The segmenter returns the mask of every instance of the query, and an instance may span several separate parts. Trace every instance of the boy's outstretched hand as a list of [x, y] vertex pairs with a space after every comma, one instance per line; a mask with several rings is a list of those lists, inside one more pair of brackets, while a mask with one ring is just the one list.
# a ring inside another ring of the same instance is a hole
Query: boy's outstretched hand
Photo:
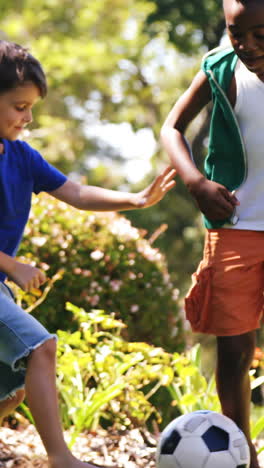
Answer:
[[173, 180], [176, 174], [176, 170], [170, 166], [168, 166], [161, 175], [157, 176], [153, 182], [147, 187], [136, 195], [138, 198], [138, 207], [145, 208], [149, 207], [159, 202], [165, 196], [167, 192], [173, 188], [176, 184], [175, 180]]

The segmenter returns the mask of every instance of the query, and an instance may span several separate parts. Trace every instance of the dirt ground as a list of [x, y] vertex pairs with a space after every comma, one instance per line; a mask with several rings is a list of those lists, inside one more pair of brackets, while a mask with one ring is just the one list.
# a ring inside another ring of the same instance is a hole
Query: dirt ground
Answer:
[[[143, 432], [138, 429], [121, 432], [107, 432], [103, 430], [92, 433], [91, 432], [83, 433], [78, 437], [72, 449], [74, 455], [84, 461], [88, 461], [103, 465], [110, 467], [127, 468], [155, 468], [156, 441], [151, 434], [145, 431]], [[21, 429], [16, 430], [5, 427], [0, 428], [0, 468], [48, 468], [47, 460], [44, 449], [36, 430], [33, 425], [29, 425]], [[262, 468], [264, 468], [264, 450], [259, 456], [259, 460]], [[69, 442], [71, 438], [71, 434], [65, 431], [65, 439]], [[264, 441], [258, 441], [258, 446], [264, 446]]]
[[[74, 455], [84, 461], [90, 461], [98, 464], [123, 468], [155, 468], [155, 461], [156, 441], [150, 434], [141, 432], [137, 429], [129, 431], [125, 431], [121, 433], [109, 432], [102, 430], [95, 433], [82, 433], [77, 439], [72, 449]], [[24, 468], [48, 468], [45, 452], [39, 437], [33, 425], [30, 425], [22, 430], [16, 430], [4, 427], [0, 428], [0, 467], [11, 468], [15, 467]], [[65, 437], [68, 442], [71, 437], [71, 433], [65, 432]]]

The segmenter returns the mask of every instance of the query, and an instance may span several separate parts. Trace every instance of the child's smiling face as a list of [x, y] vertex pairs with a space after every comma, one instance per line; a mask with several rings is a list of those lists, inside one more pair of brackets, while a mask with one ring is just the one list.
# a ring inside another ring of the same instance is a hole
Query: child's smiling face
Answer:
[[238, 0], [224, 0], [224, 10], [226, 22], [227, 32], [236, 53], [240, 59], [250, 71], [254, 73], [264, 82], [264, 0], [252, 0], [241, 2]]
[[32, 120], [32, 109], [34, 105], [40, 97], [40, 92], [36, 85], [31, 82], [26, 82], [23, 86], [19, 86], [4, 93], [0, 94], [0, 137], [12, 141], [16, 140], [21, 132]]

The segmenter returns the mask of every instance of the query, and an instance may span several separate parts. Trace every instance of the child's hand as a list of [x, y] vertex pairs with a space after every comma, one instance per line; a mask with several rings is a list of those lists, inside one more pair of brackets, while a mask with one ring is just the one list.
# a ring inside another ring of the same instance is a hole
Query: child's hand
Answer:
[[235, 195], [228, 191], [226, 187], [216, 182], [207, 180], [206, 178], [202, 178], [195, 186], [190, 187], [190, 191], [196, 200], [199, 207], [201, 211], [208, 219], [215, 220], [221, 220], [229, 218], [233, 214], [235, 207], [240, 204]]
[[152, 184], [136, 195], [138, 199], [137, 206], [144, 208], [149, 207], [159, 202], [166, 194], [170, 190], [174, 187], [176, 183], [173, 179], [176, 174], [176, 170], [169, 166], [164, 171], [162, 174], [156, 177]]
[[31, 291], [33, 289], [37, 289], [46, 281], [46, 277], [44, 273], [37, 268], [30, 265], [21, 263], [16, 261], [12, 269], [12, 271], [8, 273], [8, 277], [22, 289], [27, 292]]

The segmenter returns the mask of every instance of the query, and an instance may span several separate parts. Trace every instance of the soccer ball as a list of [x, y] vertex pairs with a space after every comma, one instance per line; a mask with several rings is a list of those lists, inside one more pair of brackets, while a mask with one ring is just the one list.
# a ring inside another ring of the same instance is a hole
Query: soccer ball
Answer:
[[175, 419], [166, 427], [162, 433], [158, 444], [156, 456], [157, 468], [248, 468], [250, 463], [250, 455], [248, 443], [243, 433], [232, 420], [225, 416], [212, 411], [197, 411], [179, 417]]

